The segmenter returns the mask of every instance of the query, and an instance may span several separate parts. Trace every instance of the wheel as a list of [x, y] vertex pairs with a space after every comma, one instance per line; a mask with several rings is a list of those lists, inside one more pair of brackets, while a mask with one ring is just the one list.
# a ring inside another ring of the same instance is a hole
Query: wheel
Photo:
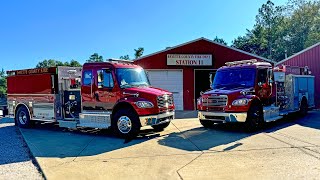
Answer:
[[135, 111], [130, 108], [125, 108], [117, 111], [113, 117], [111, 126], [113, 130], [114, 133], [118, 136], [122, 138], [132, 138], [136, 137], [140, 130], [141, 125], [140, 124], [139, 118]]
[[22, 107], [19, 107], [15, 116], [15, 120], [17, 124], [20, 128], [27, 128], [31, 127], [32, 123], [30, 119], [30, 116], [28, 111], [26, 107], [24, 106], [20, 106]]
[[203, 126], [203, 127], [207, 128], [211, 128], [215, 125], [214, 124], [212, 121], [204, 120], [200, 120], [200, 122]]
[[252, 104], [247, 113], [247, 118], [245, 124], [245, 130], [248, 132], [252, 132], [256, 131], [264, 126], [265, 122], [264, 123], [263, 113], [263, 109], [260, 105]]
[[164, 130], [168, 125], [169, 127], [170, 122], [171, 121], [157, 125], [153, 125], [152, 127], [155, 131], [159, 132]]
[[301, 117], [303, 117], [307, 115], [308, 111], [308, 104], [306, 99], [304, 98], [303, 98], [300, 104], [300, 108], [299, 113]]

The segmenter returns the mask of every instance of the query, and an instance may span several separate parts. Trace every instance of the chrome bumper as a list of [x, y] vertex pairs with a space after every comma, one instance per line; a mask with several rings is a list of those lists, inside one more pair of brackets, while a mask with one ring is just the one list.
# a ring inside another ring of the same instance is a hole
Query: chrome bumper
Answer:
[[139, 117], [141, 125], [142, 126], [155, 125], [164, 123], [169, 122], [170, 122], [171, 119], [174, 119], [175, 112], [173, 110], [172, 112], [168, 112], [160, 114], [154, 115], [145, 116], [141, 116]]
[[245, 122], [247, 117], [247, 113], [246, 112], [242, 113], [229, 113], [215, 112], [199, 111], [198, 114], [198, 118], [201, 120], [209, 120], [223, 123], [230, 122]]

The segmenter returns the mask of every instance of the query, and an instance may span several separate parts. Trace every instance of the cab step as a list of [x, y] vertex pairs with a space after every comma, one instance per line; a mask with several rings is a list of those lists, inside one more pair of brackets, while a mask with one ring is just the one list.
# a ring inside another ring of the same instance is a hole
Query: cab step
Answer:
[[73, 128], [73, 129], [77, 128], [78, 122], [76, 121], [72, 121], [58, 120], [59, 124], [59, 127], [69, 128]]
[[278, 120], [284, 117], [280, 116], [277, 116], [275, 117], [265, 119], [265, 122], [270, 122]]
[[111, 112], [85, 112], [79, 114], [79, 122], [80, 122], [78, 126], [84, 127], [99, 128], [105, 129], [110, 127], [111, 125]]

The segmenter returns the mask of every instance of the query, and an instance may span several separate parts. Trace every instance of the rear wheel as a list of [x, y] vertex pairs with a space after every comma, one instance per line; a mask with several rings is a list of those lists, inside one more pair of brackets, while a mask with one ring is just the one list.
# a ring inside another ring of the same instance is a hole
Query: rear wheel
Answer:
[[164, 123], [156, 125], [153, 125], [152, 127], [155, 131], [159, 132], [164, 130], [165, 128], [169, 126], [170, 122], [171, 121]]
[[300, 111], [299, 112], [300, 116], [304, 117], [305, 116], [307, 115], [308, 111], [308, 104], [306, 98], [303, 98], [300, 104]]
[[22, 128], [28, 128], [30, 127], [32, 123], [31, 122], [29, 113], [26, 107], [24, 106], [20, 106], [17, 111], [15, 116], [15, 120], [18, 126]]
[[111, 125], [114, 133], [118, 136], [122, 138], [132, 138], [136, 137], [140, 130], [140, 126], [141, 127], [138, 115], [131, 109], [129, 108], [124, 108], [126, 109], [121, 109], [115, 113], [115, 114], [112, 119], [112, 123]]
[[211, 128], [215, 125], [214, 124], [212, 121], [204, 120], [200, 120], [200, 122], [203, 126], [203, 127], [207, 128]]
[[245, 124], [245, 128], [247, 132], [252, 132], [256, 131], [264, 126], [263, 109], [260, 105], [254, 104], [252, 104], [247, 114], [247, 118]]

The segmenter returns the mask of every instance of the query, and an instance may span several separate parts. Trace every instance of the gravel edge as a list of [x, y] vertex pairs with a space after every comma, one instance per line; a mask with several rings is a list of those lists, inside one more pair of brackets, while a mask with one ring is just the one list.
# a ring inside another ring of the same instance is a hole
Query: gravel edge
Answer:
[[30, 158], [32, 163], [36, 168], [43, 178], [44, 180], [48, 180], [47, 179], [39, 163], [35, 157], [33, 153], [30, 149], [29, 145], [28, 144], [25, 140], [25, 138], [20, 128], [16, 126], [16, 127], [18, 130], [21, 136], [20, 138], [21, 138], [24, 144], [27, 148], [29, 155]]

